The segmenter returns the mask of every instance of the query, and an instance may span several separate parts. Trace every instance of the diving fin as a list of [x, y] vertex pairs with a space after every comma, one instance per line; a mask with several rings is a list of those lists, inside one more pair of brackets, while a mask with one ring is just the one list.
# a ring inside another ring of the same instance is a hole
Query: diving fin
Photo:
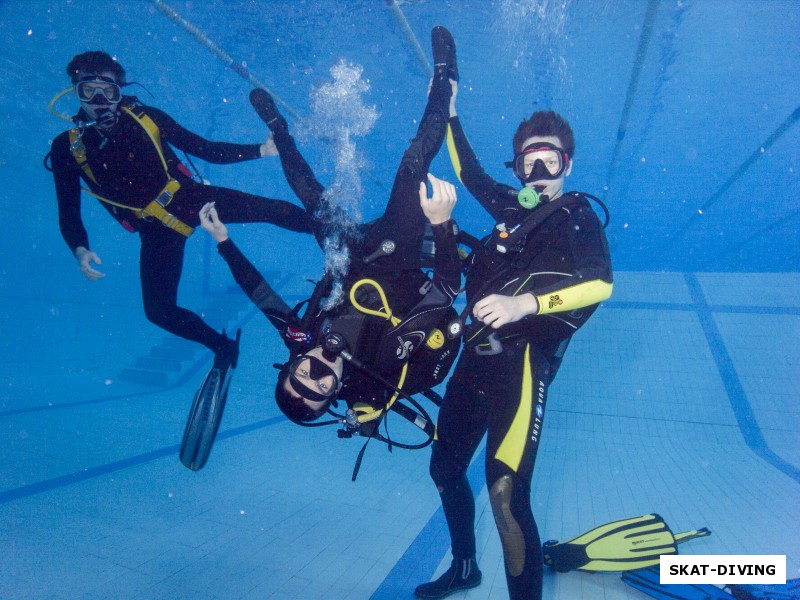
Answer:
[[677, 545], [694, 538], [708, 536], [711, 532], [705, 528], [674, 535], [662, 518], [656, 514], [648, 514], [643, 516], [615, 521], [595, 528], [585, 533], [563, 542], [552, 540], [543, 545], [544, 562], [555, 571], [564, 572], [574, 569], [586, 571], [626, 571], [639, 569], [659, 564], [659, 556], [677, 554]]
[[621, 579], [628, 585], [657, 600], [673, 599], [678, 600], [734, 600], [732, 596], [719, 587], [709, 584], [660, 584], [660, 566], [653, 566], [648, 568], [631, 571], [623, 573]]
[[770, 585], [762, 584], [732, 584], [728, 586], [735, 599], [740, 600], [797, 600], [800, 596], [800, 579], [794, 579], [792, 580], [787, 580], [785, 584], [774, 584]]
[[230, 382], [238, 360], [241, 329], [237, 331], [236, 340], [230, 340], [229, 346], [215, 357], [214, 363], [195, 394], [194, 399], [185, 428], [180, 451], [180, 459], [183, 465], [195, 472], [203, 468], [211, 451], [223, 414]]
[[432, 48], [434, 64], [434, 71], [436, 74], [443, 73], [449, 78], [457, 82], [459, 79], [456, 54], [456, 46], [453, 38], [450, 32], [444, 27], [440, 26], [436, 26], [432, 31]]

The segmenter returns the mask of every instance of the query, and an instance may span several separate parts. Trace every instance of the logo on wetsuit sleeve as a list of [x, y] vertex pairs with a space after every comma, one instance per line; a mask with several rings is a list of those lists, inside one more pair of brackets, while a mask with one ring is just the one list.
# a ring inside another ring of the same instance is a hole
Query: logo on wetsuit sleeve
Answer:
[[558, 294], [554, 294], [549, 297], [549, 308], [554, 308], [554, 307], [562, 305], [564, 303], [563, 301]]
[[416, 347], [424, 341], [425, 337], [425, 333], [421, 331], [416, 331], [401, 335], [396, 337], [398, 344], [396, 351], [397, 359], [402, 361], [407, 360], [410, 355]]

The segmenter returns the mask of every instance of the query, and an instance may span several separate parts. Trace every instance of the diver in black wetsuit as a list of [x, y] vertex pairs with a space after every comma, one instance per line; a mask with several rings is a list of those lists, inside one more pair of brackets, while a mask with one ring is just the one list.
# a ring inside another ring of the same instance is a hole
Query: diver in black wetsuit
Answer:
[[142, 104], [134, 97], [121, 95], [121, 88], [125, 83], [125, 70], [105, 52], [93, 51], [75, 56], [66, 68], [82, 106], [75, 119], [76, 127], [59, 135], [53, 142], [50, 155], [56, 190], [61, 233], [88, 280], [95, 280], [106, 276], [92, 266], [101, 264], [99, 256], [90, 249], [88, 235], [81, 219], [81, 180], [124, 228], [138, 232], [141, 240], [140, 273], [145, 314], [150, 321], [171, 333], [202, 344], [215, 352], [217, 366], [226, 366], [236, 361], [238, 345], [206, 324], [198, 315], [177, 305], [177, 294], [186, 240], [199, 223], [198, 212], [204, 204], [214, 201], [221, 217], [230, 222], [258, 222], [271, 223], [294, 231], [310, 233], [310, 221], [303, 208], [281, 200], [273, 200], [230, 189], [198, 184], [180, 162], [171, 146], [213, 163], [226, 164], [258, 158], [269, 153], [267, 143], [247, 145], [208, 141], [183, 128], [164, 112]]
[[514, 172], [523, 184], [522, 191], [496, 182], [483, 171], [462, 130], [456, 113], [454, 92], [449, 123], [453, 137], [450, 156], [460, 180], [499, 224], [472, 256], [466, 278], [467, 310], [474, 322], [464, 332], [465, 346], [449, 382], [439, 414], [430, 467], [431, 476], [439, 491], [451, 538], [453, 561], [449, 570], [437, 580], [417, 587], [416, 596], [422, 598], [442, 598], [458, 590], [478, 586], [482, 578], [476, 560], [473, 495], [466, 476], [467, 466], [486, 432], [486, 480], [495, 520], [502, 544], [509, 595], [513, 600], [542, 598], [542, 547], [530, 503], [530, 484], [541, 434], [548, 390], [573, 333], [591, 316], [598, 304], [612, 293], [612, 274], [608, 247], [601, 225], [583, 193], [563, 193], [564, 178], [571, 172], [575, 141], [569, 125], [553, 111], [537, 112], [521, 123], [514, 138]]
[[[451, 214], [455, 201], [455, 187], [427, 174], [429, 165], [443, 143], [447, 125], [449, 100], [452, 90], [448, 76], [454, 67], [443, 60], [441, 47], [452, 43], [452, 37], [441, 27], [432, 32], [436, 67], [427, 106], [416, 135], [400, 163], [385, 213], [377, 220], [362, 226], [333, 226], [326, 215], [330, 214], [324, 190], [297, 149], [285, 121], [266, 92], [254, 89], [250, 99], [271, 130], [288, 182], [313, 217], [314, 232], [321, 246], [327, 234], [344, 231], [344, 242], [351, 254], [351, 265], [343, 286], [346, 294], [369, 311], [362, 312], [349, 300], [325, 311], [320, 304], [330, 291], [330, 278], [324, 278], [316, 287], [302, 317], [290, 309], [234, 245], [211, 205], [202, 209], [201, 224], [217, 239], [220, 253], [228, 263], [238, 283], [281, 334], [290, 352], [290, 360], [281, 367], [275, 396], [281, 410], [293, 421], [300, 423], [319, 418], [337, 395], [352, 406], [384, 408], [394, 392], [379, 381], [347, 362], [329, 346], [331, 336], [365, 366], [409, 394], [423, 391], [443, 381], [456, 357], [461, 340], [431, 334], [435, 328], [443, 329], [456, 314], [451, 305], [459, 287], [461, 266]], [[426, 222], [431, 224], [435, 246], [432, 282], [420, 269], [420, 249]], [[424, 182], [427, 175], [433, 190], [433, 197], [428, 199]], [[386, 319], [386, 306], [400, 320], [399, 324]], [[378, 284], [364, 283], [367, 277]], [[388, 240], [395, 246], [386, 250]]]

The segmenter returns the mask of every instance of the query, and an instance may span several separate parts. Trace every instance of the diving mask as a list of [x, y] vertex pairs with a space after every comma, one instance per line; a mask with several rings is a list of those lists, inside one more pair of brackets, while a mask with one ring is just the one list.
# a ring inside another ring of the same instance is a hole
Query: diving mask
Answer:
[[569, 157], [562, 149], [552, 144], [544, 142], [536, 142], [526, 147], [514, 157], [513, 161], [505, 163], [507, 167], [513, 168], [516, 176], [524, 183], [529, 183], [534, 181], [559, 179], [563, 174], [569, 163]]
[[77, 82], [75, 86], [75, 92], [79, 100], [84, 103], [93, 104], [116, 104], [122, 99], [121, 88], [113, 79], [105, 77], [92, 75]]
[[339, 379], [334, 370], [327, 364], [315, 356], [300, 354], [289, 365], [288, 372], [292, 386], [297, 394], [310, 400], [319, 401], [327, 401], [333, 399], [339, 389]]

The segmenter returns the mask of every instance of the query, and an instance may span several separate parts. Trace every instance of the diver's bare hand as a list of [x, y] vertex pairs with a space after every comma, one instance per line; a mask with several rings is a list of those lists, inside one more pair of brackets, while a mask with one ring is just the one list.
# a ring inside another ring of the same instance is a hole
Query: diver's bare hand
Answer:
[[99, 265], [103, 263], [96, 253], [82, 246], [75, 249], [75, 257], [78, 261], [80, 270], [85, 277], [92, 282], [107, 276], [105, 274], [95, 269], [91, 266], [91, 262]]
[[426, 186], [424, 182], [420, 182], [419, 194], [420, 198], [420, 204], [423, 212], [432, 225], [435, 225], [447, 222], [450, 218], [453, 210], [457, 201], [457, 197], [455, 186], [445, 180], [439, 179], [429, 173], [427, 176], [431, 186], [432, 192], [432, 197], [428, 198]]
[[214, 202], [204, 204], [199, 213], [200, 221], [202, 227], [211, 234], [214, 239], [219, 243], [229, 239], [227, 227], [219, 219]]
[[272, 132], [271, 131], [265, 143], [261, 144], [260, 149], [260, 157], [273, 156], [278, 156], [279, 152], [275, 144]]
[[511, 296], [496, 294], [492, 294], [478, 301], [473, 308], [473, 316], [479, 321], [496, 329], [506, 324], [518, 321], [527, 315], [536, 314], [539, 309], [538, 302], [532, 294], [526, 293], [517, 296]]

